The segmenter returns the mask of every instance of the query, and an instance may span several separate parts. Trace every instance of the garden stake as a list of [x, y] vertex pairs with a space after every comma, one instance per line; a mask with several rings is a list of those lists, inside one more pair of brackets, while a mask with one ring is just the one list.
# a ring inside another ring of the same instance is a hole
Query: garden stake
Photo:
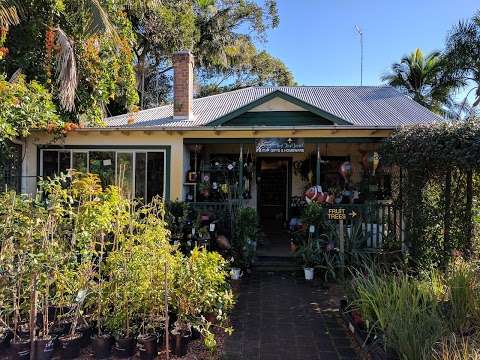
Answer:
[[165, 289], [164, 293], [165, 293], [165, 322], [165, 329], [166, 355], [166, 359], [169, 360], [169, 325], [168, 304], [168, 283], [167, 276], [168, 266], [166, 261], [165, 264], [165, 280], [164, 278]]
[[339, 248], [340, 262], [341, 270], [340, 274], [342, 279], [344, 278], [344, 268], [345, 262], [344, 247], [345, 243], [344, 230], [344, 221], [340, 219], [339, 224]]

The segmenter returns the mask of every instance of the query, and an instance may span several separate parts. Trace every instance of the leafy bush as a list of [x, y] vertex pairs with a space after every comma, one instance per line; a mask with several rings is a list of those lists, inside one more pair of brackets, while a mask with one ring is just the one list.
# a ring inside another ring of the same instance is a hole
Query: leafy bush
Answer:
[[[442, 344], [438, 350], [438, 344], [450, 334], [458, 334], [462, 336], [476, 331], [474, 324], [478, 324], [479, 319], [480, 287], [477, 264], [468, 263], [459, 258], [452, 262], [448, 272], [444, 274], [437, 271], [432, 271], [420, 279], [404, 273], [389, 274], [378, 269], [370, 268], [355, 273], [352, 283], [352, 305], [361, 315], [366, 326], [372, 334], [383, 338], [385, 347], [394, 352], [402, 359], [432, 359], [434, 350], [441, 352], [453, 351], [451, 341]], [[471, 346], [468, 339], [464, 346]], [[471, 357], [460, 357], [466, 359]]]
[[234, 265], [240, 268], [248, 268], [251, 264], [255, 255], [256, 244], [259, 225], [258, 215], [255, 209], [251, 208], [240, 208], [235, 216], [234, 233], [232, 243], [232, 249], [234, 260]]
[[0, 323], [13, 330], [16, 340], [24, 330], [36, 331], [33, 321], [28, 325], [29, 319], [35, 319], [37, 312], [43, 316], [43, 327], [37, 332], [42, 336], [52, 336], [50, 325], [54, 319], [48, 317], [50, 308], [59, 309], [67, 308], [54, 325], [60, 325], [60, 321], [71, 323], [69, 335], [74, 335], [81, 325], [96, 324], [99, 336], [106, 331], [123, 338], [158, 333], [163, 328], [166, 315], [166, 287], [170, 294], [168, 304], [178, 311], [179, 318], [199, 328], [204, 334], [207, 345], [211, 347], [216, 343], [205, 315], [212, 314], [220, 321], [224, 320], [234, 303], [228, 282], [227, 263], [219, 254], [195, 249], [189, 257], [181, 254], [175, 246], [170, 245], [169, 232], [166, 227], [164, 205], [161, 199], [155, 196], [149, 204], [142, 205], [123, 197], [120, 188], [112, 186], [102, 190], [98, 176], [73, 172], [39, 184], [43, 190], [35, 199], [24, 199], [13, 193], [0, 193]]

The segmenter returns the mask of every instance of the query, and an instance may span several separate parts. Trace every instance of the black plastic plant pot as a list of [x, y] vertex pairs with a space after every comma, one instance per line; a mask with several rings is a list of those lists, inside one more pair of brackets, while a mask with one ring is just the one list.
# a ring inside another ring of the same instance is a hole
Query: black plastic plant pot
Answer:
[[114, 348], [114, 355], [119, 358], [128, 358], [134, 356], [134, 355], [136, 351], [136, 342], [134, 338], [129, 337], [127, 338], [120, 338], [116, 340]]
[[8, 331], [1, 336], [0, 337], [0, 354], [8, 353], [7, 352], [10, 345], [10, 342], [13, 337], [13, 333], [9, 331]]
[[191, 341], [192, 340], [197, 340], [201, 338], [201, 333], [196, 329], [192, 327]]
[[60, 357], [63, 359], [73, 359], [79, 356], [80, 352], [82, 335], [78, 333], [73, 335], [63, 336], [59, 338], [60, 348]]
[[190, 339], [190, 335], [180, 334], [175, 334], [177, 335], [173, 335], [173, 354], [176, 356], [184, 356], [187, 354], [188, 344]]
[[34, 340], [34, 359], [37, 360], [48, 360], [52, 358], [54, 350], [55, 350], [55, 339], [50, 337], [48, 338], [42, 339], [38, 339]]
[[93, 330], [91, 326], [83, 326], [77, 329], [77, 330], [81, 335], [80, 345], [81, 347], [85, 347], [89, 345], [90, 343], [91, 337], [93, 333]]
[[18, 341], [12, 341], [10, 344], [10, 359], [13, 360], [28, 360], [30, 357], [30, 340], [22, 340]]
[[92, 346], [94, 354], [96, 359], [106, 359], [110, 358], [112, 350], [112, 347], [114, 343], [114, 338], [110, 335], [102, 335], [100, 336], [96, 336], [92, 338]]
[[139, 351], [140, 359], [143, 360], [152, 360], [156, 358], [158, 354], [157, 336], [153, 335], [148, 335], [150, 336], [139, 337], [137, 346]]

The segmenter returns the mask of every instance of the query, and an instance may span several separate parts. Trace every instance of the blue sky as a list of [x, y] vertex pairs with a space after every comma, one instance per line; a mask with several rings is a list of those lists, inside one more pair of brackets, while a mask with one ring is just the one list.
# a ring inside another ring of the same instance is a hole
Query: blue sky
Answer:
[[478, 0], [404, 0], [400, 1], [386, 0], [278, 0], [280, 19], [280, 28], [269, 31], [267, 42], [259, 46], [282, 60], [293, 73], [299, 85], [360, 85], [360, 47], [355, 25], [359, 25], [364, 31], [364, 85], [376, 85], [381, 83], [380, 77], [388, 70], [391, 64], [418, 47], [425, 51], [442, 50], [449, 29], [461, 19], [466, 19], [472, 16], [480, 7]]

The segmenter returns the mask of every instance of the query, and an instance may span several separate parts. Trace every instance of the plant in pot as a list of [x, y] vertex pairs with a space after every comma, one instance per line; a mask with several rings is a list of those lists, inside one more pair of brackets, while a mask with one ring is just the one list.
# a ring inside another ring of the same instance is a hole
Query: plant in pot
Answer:
[[240, 277], [241, 271], [249, 268], [253, 262], [255, 256], [259, 223], [258, 216], [256, 210], [252, 208], [242, 208], [238, 210], [235, 218], [234, 229], [234, 234], [232, 244], [232, 251], [234, 260], [232, 266], [232, 279], [237, 281]]
[[36, 272], [37, 266], [37, 242], [41, 234], [40, 230], [44, 222], [44, 218], [37, 220], [36, 215], [44, 215], [43, 209], [37, 209], [31, 199], [23, 199], [11, 191], [0, 195], [0, 294], [0, 298], [5, 301], [0, 302], [0, 314], [5, 320], [1, 325], [9, 328], [13, 332], [3, 341], [10, 341], [10, 355], [12, 359], [28, 359], [31, 351], [31, 339], [35, 332], [36, 293], [35, 289], [37, 281]]
[[168, 293], [168, 288], [173, 279], [177, 258], [173, 253], [175, 248], [170, 245], [165, 224], [157, 214], [162, 211], [161, 204], [157, 198], [153, 204], [144, 210], [150, 215], [144, 217], [136, 233], [138, 241], [132, 252], [130, 268], [136, 284], [139, 304], [138, 311], [138, 316], [141, 320], [139, 329], [138, 346], [140, 358], [144, 360], [150, 360], [156, 358], [158, 351], [158, 340], [163, 338], [168, 307], [166, 294]]
[[301, 258], [303, 264], [305, 279], [308, 280], [314, 280], [314, 269], [321, 261], [322, 252], [321, 243], [320, 239], [314, 238], [307, 238], [304, 242], [298, 249], [296, 253], [297, 257]]
[[173, 201], [166, 203], [165, 222], [167, 227], [170, 232], [170, 237], [173, 241], [181, 244], [182, 251], [186, 253], [190, 250], [185, 241], [186, 230], [190, 214], [189, 206], [187, 203], [178, 201]]

